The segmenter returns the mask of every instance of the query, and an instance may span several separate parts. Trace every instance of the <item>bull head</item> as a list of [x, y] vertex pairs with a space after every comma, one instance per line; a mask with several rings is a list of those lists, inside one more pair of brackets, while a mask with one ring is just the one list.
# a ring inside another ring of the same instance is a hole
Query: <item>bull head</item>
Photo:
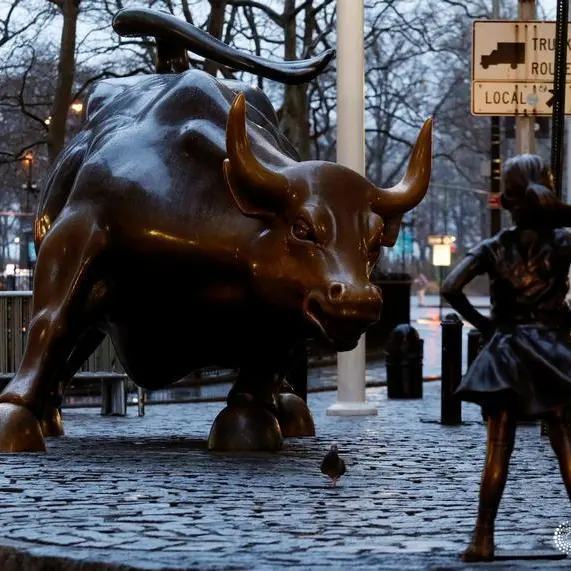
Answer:
[[243, 95], [237, 95], [229, 112], [226, 135], [228, 157], [223, 166], [228, 188], [236, 204], [244, 215], [272, 222], [265, 226], [258, 228], [243, 253], [255, 276], [255, 286], [261, 298], [301, 315], [340, 351], [353, 349], [367, 326], [379, 319], [382, 305], [381, 291], [369, 281], [370, 270], [379, 256], [381, 245], [391, 245], [396, 239], [402, 215], [421, 201], [427, 190], [431, 163], [431, 120], [427, 121], [419, 137], [406, 173], [401, 182], [391, 189], [378, 188], [356, 172], [332, 162], [314, 161], [299, 162], [282, 159], [280, 152], [266, 153], [263, 137], [255, 139], [260, 149], [254, 155], [246, 131], [246, 101]]
[[[227, 125], [227, 148], [228, 156], [223, 165], [226, 179], [234, 200], [244, 215], [269, 220], [275, 216], [274, 212], [289, 202], [293, 194], [286, 176], [261, 164], [252, 151], [247, 135], [246, 126], [246, 99], [241, 92], [236, 96], [230, 110]], [[371, 185], [369, 196], [371, 210], [384, 220], [384, 229], [381, 241], [382, 246], [393, 246], [398, 236], [402, 216], [421, 202], [427, 192], [431, 173], [432, 151], [432, 120], [430, 117], [424, 124], [415, 144], [407, 170], [401, 181], [392, 188], [385, 189]], [[236, 191], [233, 180], [244, 183], [249, 189], [250, 198]]]

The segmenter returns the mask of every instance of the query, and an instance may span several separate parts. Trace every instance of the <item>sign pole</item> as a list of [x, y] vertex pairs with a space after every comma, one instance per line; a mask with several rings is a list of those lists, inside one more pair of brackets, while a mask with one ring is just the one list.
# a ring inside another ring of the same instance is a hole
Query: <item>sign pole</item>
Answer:
[[[488, 204], [491, 198], [495, 204], [501, 190], [501, 141], [500, 116], [491, 116], [491, 165], [490, 188], [491, 195]], [[490, 235], [493, 236], [501, 230], [501, 210], [496, 207], [490, 209]], [[492, 18], [496, 20], [500, 18], [499, 0], [493, 0]]]
[[443, 281], [444, 281], [443, 276], [443, 270], [444, 266], [440, 265], [442, 266], [439, 266], [439, 292], [440, 290], [439, 299], [439, 320], [442, 321], [443, 319], [443, 297], [441, 292]]
[[[364, 87], [364, 0], [337, 0], [337, 162], [363, 175], [365, 174]], [[377, 415], [377, 409], [366, 402], [365, 388], [366, 372], [365, 336], [363, 334], [355, 350], [338, 353], [337, 358], [337, 402], [326, 410], [328, 415], [349, 416]]]
[[501, 231], [501, 211], [499, 207], [499, 197], [501, 190], [501, 140], [500, 119], [497, 115], [491, 118], [491, 178], [490, 189], [491, 195], [487, 205], [494, 205], [490, 209], [490, 235], [493, 236]]
[[[536, 153], [535, 135], [535, 118], [532, 116], [518, 116], [516, 119], [516, 150], [517, 154], [532, 154]], [[518, 18], [521, 20], [535, 20], [535, 0], [518, 0]]]
[[[565, 145], [566, 163], [566, 169], [567, 179], [566, 190], [567, 188], [566, 196], [561, 199], [566, 203], [571, 203], [571, 145], [567, 144]], [[566, 141], [571, 140], [571, 118], [566, 116]], [[571, 274], [571, 267], [570, 269], [570, 276]]]
[[568, 0], [557, 0], [557, 12], [555, 42], [554, 73], [554, 96], [552, 118], [552, 134], [551, 167], [554, 179], [554, 186], [557, 197], [561, 199], [562, 195], [563, 164], [564, 150], [565, 106], [567, 67], [568, 10], [569, 6]]
[[443, 297], [441, 291], [444, 278], [443, 273], [443, 266], [451, 266], [451, 256], [452, 244], [457, 239], [453, 236], [445, 235], [433, 235], [428, 237], [429, 244], [432, 245], [432, 262], [434, 266], [439, 267], [439, 317], [442, 322], [443, 310]]

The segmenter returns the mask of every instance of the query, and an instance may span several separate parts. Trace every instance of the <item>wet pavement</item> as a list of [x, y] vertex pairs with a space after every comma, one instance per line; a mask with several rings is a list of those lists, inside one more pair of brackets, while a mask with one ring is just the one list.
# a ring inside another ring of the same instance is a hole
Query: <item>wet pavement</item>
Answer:
[[[102, 566], [125, 565], [142, 569], [275, 569], [285, 567], [312, 569], [350, 567], [362, 569], [470, 569], [459, 562], [457, 553], [465, 546], [474, 521], [480, 472], [484, 454], [484, 429], [476, 406], [464, 406], [464, 425], [453, 428], [439, 425], [439, 382], [426, 383], [424, 399], [413, 401], [387, 400], [385, 388], [368, 389], [367, 400], [378, 407], [378, 416], [348, 419], [326, 416], [325, 409], [335, 401], [335, 393], [317, 393], [308, 397], [318, 430], [316, 438], [287, 440], [283, 451], [276, 454], [212, 454], [205, 449], [205, 440], [221, 403], [150, 406], [146, 417], [137, 417], [133, 408], [126, 418], [101, 418], [95, 409], [76, 409], [65, 412], [66, 437], [50, 440], [48, 454], [8, 455], [1, 456], [0, 497], [0, 523], [3, 530], [1, 543], [38, 556], [98, 561]], [[520, 427], [510, 478], [498, 519], [497, 545], [507, 550], [553, 549], [553, 535], [557, 526], [571, 519], [571, 510], [546, 438], [540, 437], [538, 425]], [[337, 488], [331, 488], [319, 469], [320, 460], [332, 441], [336, 441], [349, 469]], [[570, 562], [542, 562], [540, 568], [570, 569]]]
[[[367, 400], [378, 408], [378, 416], [346, 419], [326, 415], [326, 408], [335, 402], [336, 392], [310, 393], [308, 401], [316, 422], [316, 438], [286, 440], [284, 450], [275, 454], [214, 454], [205, 450], [209, 429], [223, 403], [178, 404], [149, 406], [145, 417], [137, 417], [133, 406], [126, 418], [101, 417], [96, 408], [64, 410], [66, 437], [49, 440], [47, 454], [0, 455], [1, 470], [0, 481], [0, 569], [8, 571], [24, 569], [339, 569], [344, 568], [388, 570], [453, 569], [571, 569], [571, 560], [498, 561], [479, 565], [461, 563], [457, 555], [466, 545], [474, 522], [486, 431], [475, 405], [463, 405], [463, 425], [449, 428], [439, 424], [440, 382], [425, 383], [423, 400], [388, 400], [384, 386], [367, 389]], [[531, 554], [536, 549], [559, 555], [553, 541], [556, 528], [571, 519], [571, 506], [561, 483], [555, 459], [537, 424], [520, 426], [511, 471], [497, 523], [497, 549]], [[318, 467], [331, 442], [336, 441], [349, 469], [337, 488], [331, 488]], [[438, 338], [439, 324], [421, 324], [427, 337]], [[383, 363], [369, 367], [368, 376], [382, 378]], [[418, 308], [420, 313], [438, 311], [433, 308]]]

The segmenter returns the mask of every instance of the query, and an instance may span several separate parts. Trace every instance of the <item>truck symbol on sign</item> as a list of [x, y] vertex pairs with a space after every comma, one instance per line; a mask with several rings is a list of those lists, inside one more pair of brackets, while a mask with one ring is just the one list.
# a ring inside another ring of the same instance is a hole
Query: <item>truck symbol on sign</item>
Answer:
[[525, 63], [525, 43], [517, 42], [499, 42], [496, 49], [494, 49], [489, 55], [482, 55], [481, 60], [481, 66], [485, 69], [492, 65], [509, 64], [512, 69], [516, 69], [519, 64]]

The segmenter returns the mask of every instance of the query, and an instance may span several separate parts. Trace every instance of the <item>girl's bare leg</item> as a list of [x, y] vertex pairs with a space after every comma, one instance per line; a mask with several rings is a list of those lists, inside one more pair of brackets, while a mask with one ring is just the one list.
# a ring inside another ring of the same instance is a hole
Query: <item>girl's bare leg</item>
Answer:
[[480, 489], [478, 516], [471, 544], [462, 556], [465, 561], [491, 561], [494, 556], [494, 523], [507, 478], [509, 463], [514, 444], [516, 424], [515, 419], [508, 411], [500, 411], [489, 416], [487, 422], [487, 451]]
[[564, 409], [559, 409], [554, 411], [545, 419], [548, 426], [548, 433], [551, 445], [557, 457], [559, 464], [562, 477], [570, 500], [571, 500], [571, 425], [569, 419], [566, 418]]

